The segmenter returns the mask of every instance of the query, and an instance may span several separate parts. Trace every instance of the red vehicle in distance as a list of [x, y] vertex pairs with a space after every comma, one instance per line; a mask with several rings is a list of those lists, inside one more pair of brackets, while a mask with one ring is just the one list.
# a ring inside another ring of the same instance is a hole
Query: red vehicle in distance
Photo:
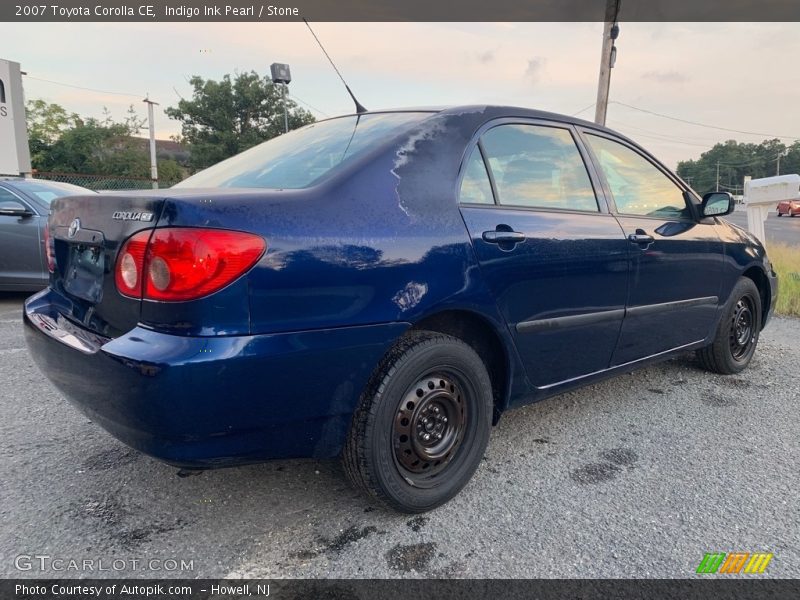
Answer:
[[777, 207], [777, 213], [778, 217], [785, 215], [792, 217], [796, 215], [800, 214], [800, 200], [787, 200], [779, 203]]

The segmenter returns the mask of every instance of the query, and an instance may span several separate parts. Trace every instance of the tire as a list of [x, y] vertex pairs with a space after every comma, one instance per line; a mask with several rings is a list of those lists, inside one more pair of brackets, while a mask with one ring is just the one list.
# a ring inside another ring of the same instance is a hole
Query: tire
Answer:
[[354, 485], [392, 508], [405, 513], [418, 513], [428, 511], [452, 499], [470, 480], [484, 455], [490, 433], [493, 405], [492, 386], [486, 367], [472, 348], [459, 339], [437, 332], [417, 331], [408, 334], [399, 340], [379, 365], [360, 401], [343, 452], [344, 470]]
[[732, 374], [740, 372], [748, 366], [755, 352], [760, 332], [762, 311], [760, 293], [754, 282], [749, 278], [741, 277], [735, 285], [725, 308], [712, 344], [698, 351], [697, 355], [702, 366], [709, 371], [721, 374]]
[[779, 211], [778, 210], [777, 216], [780, 218], [782, 215], [783, 214]]

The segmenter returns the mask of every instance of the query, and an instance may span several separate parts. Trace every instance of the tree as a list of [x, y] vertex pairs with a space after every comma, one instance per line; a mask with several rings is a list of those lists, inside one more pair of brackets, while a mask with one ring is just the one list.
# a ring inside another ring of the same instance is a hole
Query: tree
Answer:
[[96, 119], [91, 118], [84, 120], [78, 119], [74, 126], [64, 131], [56, 141], [50, 145], [37, 164], [38, 169], [44, 171], [71, 172], [89, 174], [99, 174], [119, 176], [140, 177], [149, 175], [149, 158], [143, 146], [131, 137], [131, 131], [126, 123], [101, 122]]
[[158, 173], [159, 181], [163, 182], [168, 185], [178, 182], [185, 178], [186, 175], [185, 170], [180, 164], [173, 159], [167, 158], [158, 158]]
[[[226, 74], [221, 81], [205, 80], [197, 75], [189, 80], [193, 88], [192, 100], [181, 99], [176, 107], [168, 107], [165, 112], [169, 117], [182, 123], [182, 141], [188, 145], [191, 151], [190, 166], [196, 169], [204, 168], [283, 133], [284, 129], [284, 110], [281, 89], [269, 79], [253, 71], [235, 74], [233, 78]], [[288, 98], [289, 128], [294, 129], [315, 121], [314, 117]]]
[[32, 167], [37, 169], [41, 168], [41, 163], [46, 160], [46, 155], [49, 148], [62, 134], [66, 130], [80, 120], [76, 113], [69, 114], [61, 105], [47, 102], [41, 99], [27, 101], [26, 108], [26, 118]]
[[800, 142], [795, 142], [788, 147], [778, 139], [768, 139], [759, 144], [751, 143], [740, 143], [734, 140], [719, 143], [696, 159], [678, 162], [677, 173], [691, 184], [694, 189], [701, 193], [715, 190], [717, 186], [717, 164], [719, 164], [719, 189], [737, 194], [742, 194], [744, 176], [748, 175], [754, 178], [770, 177], [776, 174], [778, 158], [780, 156], [780, 174], [800, 173]]
[[[148, 124], [145, 119], [140, 118], [134, 107], [130, 106], [124, 119], [118, 123], [105, 107], [101, 119], [88, 118], [83, 119], [74, 113], [68, 113], [63, 107], [39, 99], [29, 101], [26, 107], [27, 125], [32, 158], [32, 165], [35, 170], [123, 177], [150, 178], [150, 162], [147, 139], [135, 136]], [[186, 169], [172, 158], [163, 156], [158, 159], [159, 179], [170, 184], [184, 179]]]

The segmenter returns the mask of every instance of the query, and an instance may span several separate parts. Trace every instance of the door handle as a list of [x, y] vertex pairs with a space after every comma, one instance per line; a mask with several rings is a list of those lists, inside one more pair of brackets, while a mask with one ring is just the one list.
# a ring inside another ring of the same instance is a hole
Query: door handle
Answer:
[[489, 243], [503, 244], [524, 242], [526, 238], [525, 234], [520, 232], [512, 231], [491, 230], [483, 232], [482, 236], [483, 240]]
[[654, 237], [646, 233], [642, 230], [637, 230], [636, 233], [630, 234], [628, 238], [630, 242], [642, 245], [654, 243]]

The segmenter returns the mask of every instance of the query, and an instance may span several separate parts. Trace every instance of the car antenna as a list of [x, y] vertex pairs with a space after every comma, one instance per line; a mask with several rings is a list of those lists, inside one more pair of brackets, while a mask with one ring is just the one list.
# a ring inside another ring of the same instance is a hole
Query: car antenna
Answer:
[[360, 104], [346, 82], [342, 75], [329, 55], [321, 42], [311, 27], [306, 18], [302, 18], [307, 27], [334, 69], [354, 102], [356, 107], [356, 111], [359, 115], [368, 112], [364, 106]]

